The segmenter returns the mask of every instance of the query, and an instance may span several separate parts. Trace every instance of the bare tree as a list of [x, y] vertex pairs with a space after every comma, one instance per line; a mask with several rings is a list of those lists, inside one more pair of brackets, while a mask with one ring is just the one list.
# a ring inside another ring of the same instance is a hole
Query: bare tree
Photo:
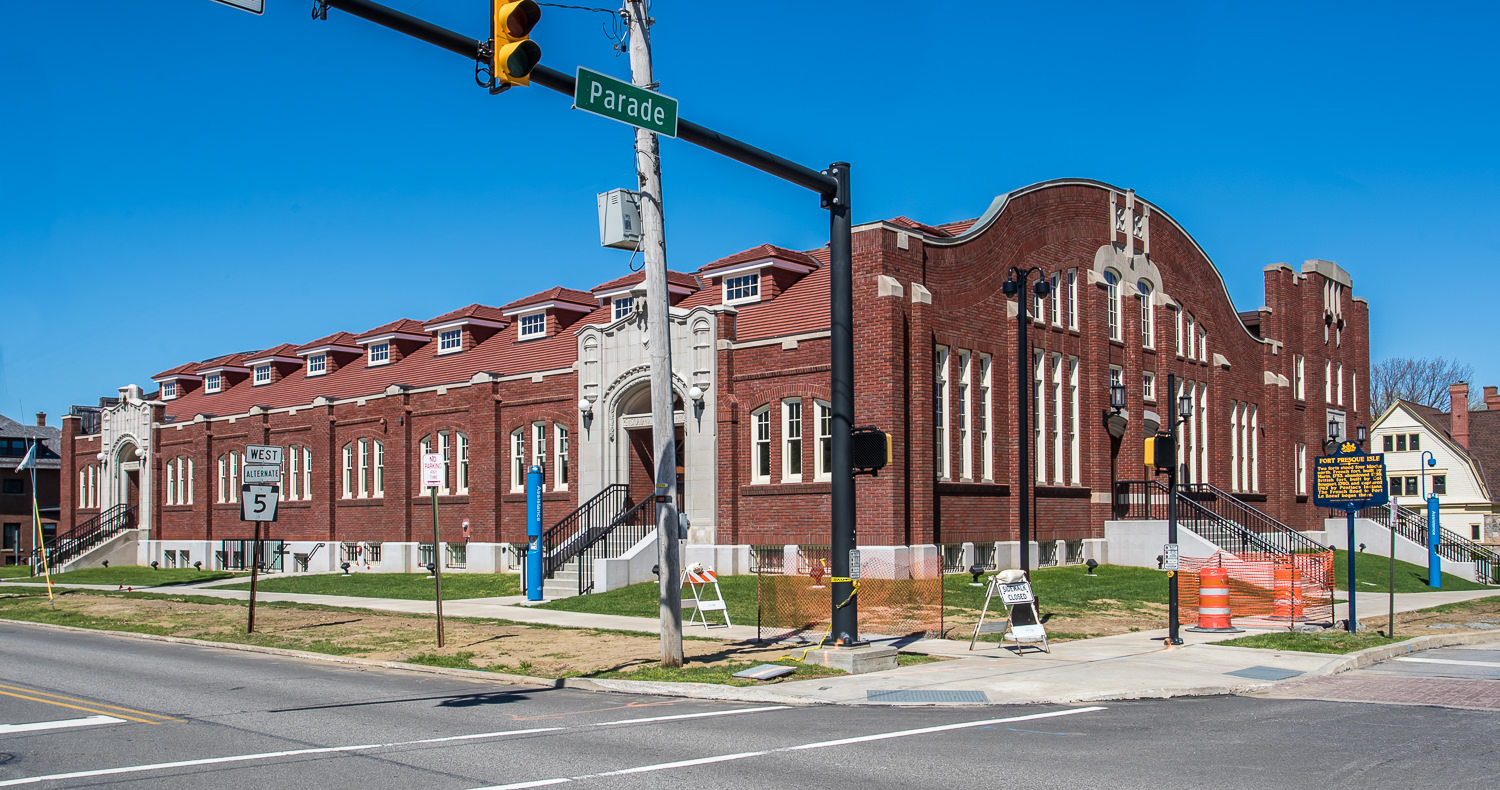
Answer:
[[[1375, 364], [1371, 370], [1370, 383], [1370, 404], [1374, 416], [1378, 417], [1397, 399], [1428, 406], [1446, 411], [1449, 405], [1449, 388], [1451, 384], [1469, 381], [1475, 372], [1472, 365], [1439, 357], [1434, 359], [1389, 358]], [[1484, 408], [1479, 387], [1471, 388], [1469, 396], [1471, 409]]]

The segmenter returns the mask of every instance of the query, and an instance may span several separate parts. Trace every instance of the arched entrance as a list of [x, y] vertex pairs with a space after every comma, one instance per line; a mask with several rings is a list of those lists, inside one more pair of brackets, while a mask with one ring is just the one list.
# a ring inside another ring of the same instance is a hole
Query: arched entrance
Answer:
[[141, 479], [144, 453], [132, 439], [124, 439], [118, 443], [110, 465], [113, 472], [110, 483], [113, 495], [113, 504], [123, 505], [127, 507], [141, 504]]
[[[614, 481], [626, 483], [630, 486], [630, 497], [635, 502], [654, 492], [656, 471], [651, 405], [651, 393], [649, 383], [643, 383], [620, 399], [617, 423]], [[673, 392], [673, 413], [676, 465], [678, 509], [684, 509], [686, 501], [686, 446], [684, 429], [685, 421], [681, 396]]]

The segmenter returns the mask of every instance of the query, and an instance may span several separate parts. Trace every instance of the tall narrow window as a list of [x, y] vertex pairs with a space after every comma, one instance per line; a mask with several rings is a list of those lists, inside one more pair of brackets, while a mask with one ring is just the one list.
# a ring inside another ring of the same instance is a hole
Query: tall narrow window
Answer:
[[1300, 443], [1296, 445], [1295, 490], [1297, 495], [1306, 495], [1307, 491], [1307, 451], [1306, 444]]
[[1030, 316], [1034, 322], [1041, 323], [1045, 323], [1047, 319], [1047, 309], [1045, 297], [1039, 295], [1033, 287], [1031, 290], [1031, 304], [1032, 306]]
[[1175, 330], [1175, 354], [1180, 357], [1184, 355], [1184, 311], [1179, 307], [1174, 310]]
[[752, 440], [752, 483], [768, 483], [770, 479], [770, 418], [769, 407], [764, 407], [751, 414]]
[[956, 351], [955, 359], [958, 376], [956, 391], [956, 400], [959, 450], [960, 456], [960, 479], [973, 480], [973, 459], [972, 446], [970, 441], [972, 428], [969, 399], [971, 354], [966, 351]]
[[938, 479], [949, 479], [949, 449], [946, 422], [948, 418], [948, 376], [949, 354], [947, 347], [939, 346], [936, 353], [935, 371], [936, 375], [936, 386], [934, 430], [935, 474]]
[[817, 425], [817, 457], [815, 471], [815, 480], [831, 480], [832, 409], [830, 404], [822, 401], [815, 401]]
[[1258, 423], [1258, 406], [1251, 405], [1249, 433], [1250, 439], [1249, 451], [1250, 463], [1250, 491], [1259, 491]]
[[786, 399], [782, 403], [783, 471], [782, 482], [802, 482], [802, 405], [800, 399]]
[[286, 484], [287, 500], [299, 500], [299, 491], [301, 480], [301, 459], [298, 445], [293, 445], [287, 448], [286, 458], [287, 464]]
[[1121, 313], [1119, 301], [1121, 294], [1119, 275], [1111, 269], [1106, 269], [1103, 276], [1107, 286], [1107, 320], [1108, 336], [1110, 340], [1117, 341], [1122, 340], [1121, 327]]
[[1078, 312], [1077, 269], [1069, 269], [1067, 277], [1067, 325], [1070, 330], [1078, 330]]
[[1063, 375], [1062, 354], [1053, 354], [1051, 358], [1051, 393], [1053, 405], [1053, 482], [1060, 485], [1065, 483], [1066, 459], [1064, 453], [1065, 440], [1064, 426]]
[[[376, 440], [374, 444], [373, 487], [372, 496], [378, 498], [384, 497], [384, 449], [383, 442]], [[307, 464], [306, 468], [309, 475], [308, 482], [310, 487], [310, 450], [308, 450]]]
[[1238, 401], [1230, 401], [1230, 469], [1231, 473], [1230, 484], [1230, 490], [1236, 491], [1240, 490], [1240, 482], [1239, 442], [1240, 430], [1239, 425], [1240, 405]]
[[567, 490], [570, 480], [570, 436], [567, 428], [559, 424], [554, 424], [555, 439], [554, 444], [554, 489], [559, 490]]
[[466, 433], [455, 432], [454, 436], [456, 447], [456, 465], [455, 492], [460, 495], [469, 494], [469, 439]]
[[1343, 366], [1340, 362], [1337, 366], [1335, 381], [1336, 381], [1336, 398], [1335, 402], [1342, 407], [1344, 401], [1343, 388]]
[[1325, 374], [1324, 378], [1325, 384], [1325, 403], [1333, 403], [1332, 388], [1332, 382], [1333, 370], [1331, 360], [1325, 360]]
[[1357, 373], [1351, 371], [1350, 380], [1351, 411], [1358, 413], [1358, 382]]
[[1079, 428], [1080, 422], [1079, 363], [1078, 357], [1069, 357], [1069, 398], [1071, 410], [1069, 429], [1070, 461], [1070, 481], [1072, 485], [1081, 485], [1081, 453]]
[[354, 479], [353, 475], [354, 463], [354, 447], [351, 443], [343, 445], [342, 452], [342, 498], [352, 498], [354, 494]]
[[1062, 327], [1062, 310], [1063, 292], [1061, 288], [1061, 272], [1054, 272], [1050, 277], [1050, 284], [1051, 288], [1048, 300], [1051, 311], [1051, 322], [1054, 327]]
[[545, 422], [539, 421], [532, 423], [531, 438], [532, 447], [531, 464], [539, 468], [544, 468], [546, 452], [545, 440], [546, 436]]
[[1294, 356], [1293, 379], [1293, 383], [1294, 395], [1297, 400], [1305, 400], [1305, 359], [1303, 355], [1299, 354]]
[[1140, 280], [1137, 284], [1140, 302], [1142, 342], [1143, 348], [1154, 348], [1154, 320], [1153, 287], [1151, 283], [1145, 280]]
[[525, 445], [524, 428], [518, 428], [512, 432], [510, 437], [511, 453], [511, 490], [517, 492], [525, 490], [527, 469], [525, 463]]
[[1036, 482], [1045, 483], [1047, 470], [1046, 419], [1047, 408], [1044, 388], [1046, 377], [1046, 359], [1044, 350], [1036, 349], [1032, 360], [1033, 376], [1032, 403], [1034, 411], [1033, 444], [1035, 451], [1034, 467]]
[[232, 451], [229, 455], [229, 479], [228, 502], [238, 502], [239, 486], [239, 468], [240, 456], [237, 451]]
[[992, 361], [990, 355], [980, 354], [978, 418], [979, 444], [981, 456], [981, 478], [986, 481], [993, 480], [993, 451], [990, 426], [992, 417], [991, 412]]
[[173, 462], [169, 461], [165, 468], [166, 483], [165, 490], [165, 505], [176, 505], [177, 488], [176, 479], [176, 471]]
[[369, 484], [369, 463], [368, 440], [361, 438], [356, 442], [357, 484], [355, 491], [357, 498], [368, 498]]

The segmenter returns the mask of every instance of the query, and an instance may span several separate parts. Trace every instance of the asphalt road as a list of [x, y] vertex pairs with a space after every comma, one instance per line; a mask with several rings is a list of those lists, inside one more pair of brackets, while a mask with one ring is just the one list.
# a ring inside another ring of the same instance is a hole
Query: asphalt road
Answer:
[[[237, 788], [474, 788], [570, 785], [581, 788], [877, 788], [1014, 786], [1071, 788], [1496, 787], [1500, 770], [1494, 735], [1500, 728], [1500, 711], [1306, 700], [1223, 697], [1060, 706], [933, 708], [786, 707], [504, 686], [491, 681], [349, 666], [236, 651], [0, 623], [0, 787]], [[1403, 682], [1425, 682], [1420, 666], [1471, 673], [1487, 666], [1404, 662], [1397, 671]]]

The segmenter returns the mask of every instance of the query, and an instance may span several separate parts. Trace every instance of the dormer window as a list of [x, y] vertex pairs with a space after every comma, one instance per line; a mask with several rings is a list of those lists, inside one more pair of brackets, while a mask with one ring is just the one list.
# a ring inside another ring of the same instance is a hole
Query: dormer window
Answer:
[[546, 332], [546, 312], [538, 312], [520, 316], [519, 325], [519, 339], [523, 340], [528, 339], [544, 337]]
[[755, 302], [760, 300], [760, 272], [751, 272], [744, 274], [726, 277], [723, 279], [724, 303], [729, 304], [749, 302]]
[[373, 366], [388, 364], [390, 360], [390, 345], [389, 340], [369, 345], [368, 350], [368, 365]]
[[205, 377], [205, 394], [211, 394], [220, 392], [222, 388], [222, 374], [218, 373], [212, 373]]
[[309, 356], [307, 360], [307, 376], [311, 377], [323, 375], [327, 373], [327, 365], [328, 359], [326, 353], [320, 353]]
[[441, 331], [439, 335], [439, 354], [455, 353], [463, 350], [462, 345], [462, 328], [454, 328]]
[[613, 301], [613, 319], [618, 320], [631, 314], [634, 303], [634, 297], [630, 295], [615, 297]]
[[166, 382], [161, 385], [161, 400], [174, 400], [177, 396], [177, 389], [176, 382]]
[[255, 366], [253, 376], [253, 386], [259, 386], [271, 383], [272, 379], [272, 368], [270, 364], [264, 364]]

